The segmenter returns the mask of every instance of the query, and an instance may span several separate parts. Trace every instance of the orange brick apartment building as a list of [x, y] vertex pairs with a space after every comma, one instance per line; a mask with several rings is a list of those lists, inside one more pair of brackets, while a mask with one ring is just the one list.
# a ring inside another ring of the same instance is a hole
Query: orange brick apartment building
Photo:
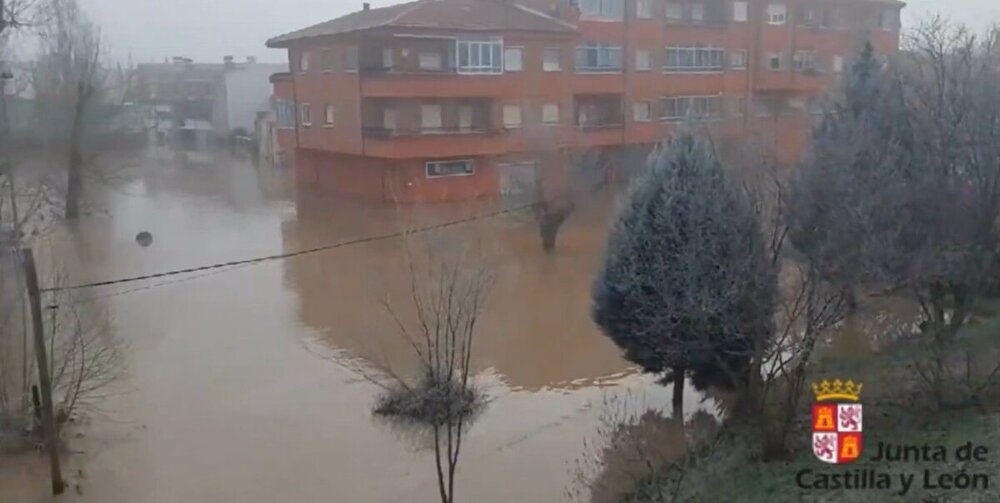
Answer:
[[871, 41], [879, 55], [898, 51], [900, 11], [904, 4], [895, 0], [421, 0], [384, 8], [370, 8], [268, 40], [268, 47], [287, 49], [292, 73], [274, 77], [279, 143], [292, 154], [298, 179], [341, 193], [379, 200], [429, 202], [513, 193], [523, 189], [538, 174], [564, 173], [571, 156], [583, 150], [603, 151], [612, 176], [621, 152], [649, 148], [681, 124], [703, 124], [718, 136], [771, 135], [780, 157], [790, 161], [801, 151], [818, 100], [865, 41]]

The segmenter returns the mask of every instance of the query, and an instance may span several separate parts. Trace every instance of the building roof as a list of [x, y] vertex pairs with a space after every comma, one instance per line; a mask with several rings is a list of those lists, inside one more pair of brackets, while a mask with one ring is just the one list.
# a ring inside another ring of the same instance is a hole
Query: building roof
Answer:
[[283, 71], [285, 72], [281, 72], [273, 73], [269, 78], [270, 82], [273, 83], [285, 81], [289, 81], [293, 78], [291, 72]]
[[380, 28], [404, 28], [441, 29], [471, 31], [532, 31], [556, 33], [574, 33], [575, 27], [551, 16], [508, 0], [419, 0], [393, 6], [359, 11], [322, 23], [272, 38], [265, 43], [269, 47], [285, 47], [292, 41], [301, 39], [342, 34]]

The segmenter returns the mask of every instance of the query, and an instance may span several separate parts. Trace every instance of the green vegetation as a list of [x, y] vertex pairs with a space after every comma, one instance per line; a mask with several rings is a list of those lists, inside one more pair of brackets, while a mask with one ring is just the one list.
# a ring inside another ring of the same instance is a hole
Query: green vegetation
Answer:
[[[850, 465], [826, 465], [815, 458], [810, 447], [810, 419], [808, 409], [801, 410], [794, 428], [791, 456], [784, 462], [760, 463], [751, 429], [733, 425], [711, 446], [696, 446], [684, 458], [670, 463], [672, 476], [655, 481], [647, 479], [636, 490], [648, 495], [654, 493], [649, 486], [662, 485], [659, 490], [666, 494], [677, 492], [676, 502], [733, 501], [752, 503], [817, 502], [911, 502], [915, 501], [990, 502], [1000, 501], [1000, 399], [1000, 385], [986, 390], [983, 401], [994, 407], [968, 407], [935, 411], [914, 380], [905, 380], [906, 368], [899, 364], [912, 358], [913, 352], [905, 346], [894, 346], [869, 358], [823, 362], [810, 372], [810, 381], [834, 377], [848, 377], [864, 382], [863, 404], [865, 408], [865, 451], [860, 461]], [[892, 476], [893, 490], [800, 489], [795, 478], [801, 470], [813, 470], [809, 476], [872, 469]], [[895, 445], [944, 446], [947, 450], [947, 461], [873, 461], [879, 442]], [[932, 483], [939, 474], [989, 474], [989, 489], [972, 491], [923, 489], [924, 470], [930, 470]], [[994, 341], [1000, 330], [1000, 315], [961, 333], [958, 346], [964, 351], [985, 351], [991, 345], [994, 359], [998, 353]], [[968, 442], [988, 449], [987, 462], [963, 462], [955, 459], [955, 450]], [[900, 474], [915, 474], [915, 482], [905, 496], [898, 495]], [[652, 497], [632, 501], [658, 501]], [[684, 479], [678, 482], [681, 471]]]
[[[761, 161], [748, 172], [722, 165], [684, 134], [666, 145], [638, 190], [632, 190], [611, 234], [604, 265], [594, 287], [595, 322], [646, 371], [698, 375], [699, 366], [720, 366], [737, 386], [714, 386], [734, 391], [725, 401], [722, 432], [709, 440], [685, 440], [689, 450], [678, 456], [645, 456], [631, 473], [632, 487], [600, 501], [674, 502], [911, 501], [1000, 501], [1000, 435], [995, 431], [1000, 423], [1000, 315], [986, 306], [998, 291], [995, 278], [1000, 274], [1000, 110], [1000, 78], [996, 32], [982, 38], [934, 18], [914, 31], [908, 52], [886, 63], [867, 45], [844, 75], [844, 84], [813, 133], [811, 149], [791, 176], [782, 176]], [[865, 454], [852, 465], [830, 465], [814, 457], [809, 383], [835, 379], [863, 381]], [[886, 332], [846, 326], [887, 298], [909, 306], [909, 313], [889, 322]], [[875, 354], [850, 358], [823, 358], [823, 353], [851, 332], [871, 342]], [[645, 416], [612, 431], [639, 436], [655, 418]], [[981, 460], [959, 460], [956, 450], [964, 445], [979, 447]], [[753, 341], [745, 344], [694, 344], [689, 341]], [[738, 180], [741, 184], [696, 183], [700, 179]], [[612, 436], [608, 443], [643, 445], [643, 437], [626, 442]], [[606, 451], [605, 465], [615, 463], [615, 451]], [[890, 453], [908, 452], [902, 460]]]

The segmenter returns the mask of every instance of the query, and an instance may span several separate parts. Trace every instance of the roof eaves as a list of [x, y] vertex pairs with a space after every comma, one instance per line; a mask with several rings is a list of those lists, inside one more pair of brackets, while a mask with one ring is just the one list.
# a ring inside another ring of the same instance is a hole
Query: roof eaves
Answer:
[[565, 28], [574, 32], [578, 31], [577, 26], [565, 21], [519, 3], [515, 3], [514, 6], [528, 13], [544, 18], [549, 21], [557, 23]]

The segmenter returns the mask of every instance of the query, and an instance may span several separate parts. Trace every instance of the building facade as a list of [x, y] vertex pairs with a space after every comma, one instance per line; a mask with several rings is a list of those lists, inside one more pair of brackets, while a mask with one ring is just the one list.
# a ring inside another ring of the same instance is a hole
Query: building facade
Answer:
[[226, 57], [222, 63], [197, 63], [185, 58], [174, 58], [173, 62], [140, 64], [137, 68], [135, 92], [139, 102], [151, 108], [150, 128], [160, 134], [172, 134], [181, 142], [206, 143], [209, 137], [224, 139], [237, 132], [250, 135], [254, 132], [257, 113], [269, 111], [273, 88], [269, 78], [273, 73], [287, 71], [287, 64], [259, 63], [251, 57], [244, 62], [237, 62], [231, 57]]
[[375, 10], [364, 6], [358, 12], [268, 40], [269, 47], [286, 49], [292, 74], [275, 85], [276, 115], [289, 131], [297, 177], [339, 193], [387, 201], [430, 202], [522, 193], [541, 179], [563, 184], [575, 155], [596, 151], [611, 178], [621, 169], [620, 153], [650, 148], [678, 127], [703, 127], [719, 139], [757, 135], [772, 143], [779, 160], [792, 161], [799, 155], [807, 138], [811, 114], [865, 42], [872, 42], [877, 54], [888, 55], [898, 50], [901, 2], [886, 0], [423, 0]]

